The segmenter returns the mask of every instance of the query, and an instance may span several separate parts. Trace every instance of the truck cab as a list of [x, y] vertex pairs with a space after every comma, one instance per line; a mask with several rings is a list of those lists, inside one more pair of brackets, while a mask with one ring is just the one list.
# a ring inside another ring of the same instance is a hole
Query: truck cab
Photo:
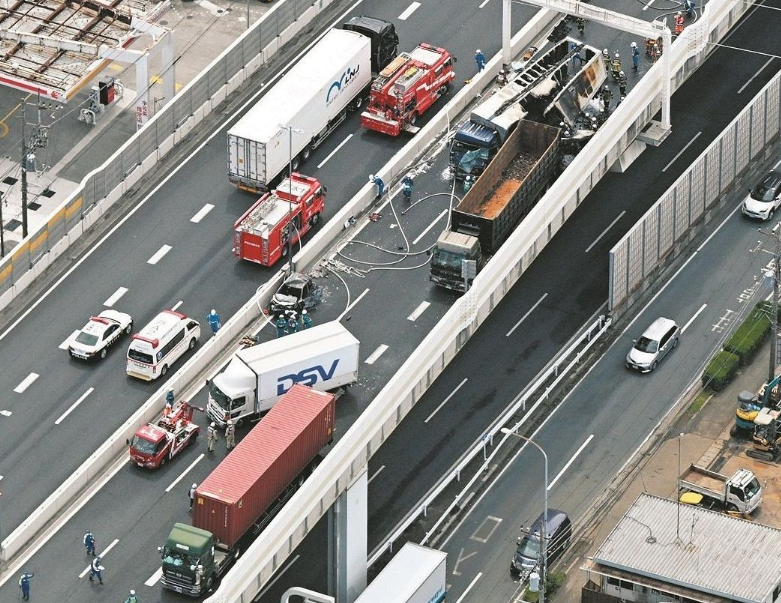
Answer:
[[366, 16], [355, 16], [342, 25], [343, 29], [357, 32], [371, 39], [371, 67], [372, 73], [378, 73], [397, 55], [399, 38], [396, 32], [394, 24], [380, 19]]
[[215, 547], [213, 536], [210, 532], [182, 523], [175, 523], [167, 539], [164, 547], [158, 547], [162, 557], [162, 570], [161, 583], [163, 587], [181, 593], [196, 597], [211, 589], [215, 575]]
[[225, 370], [207, 382], [208, 392], [208, 398], [207, 413], [210, 419], [218, 424], [221, 428], [225, 427], [228, 419], [232, 419], [237, 426], [241, 425], [245, 416], [252, 413], [255, 407], [255, 399], [257, 383], [257, 375], [243, 362], [235, 356], [229, 363]]
[[501, 142], [499, 134], [495, 131], [483, 125], [469, 121], [460, 127], [454, 136], [450, 151], [449, 159], [451, 174], [458, 180], [463, 180], [469, 175], [475, 180], [485, 169], [491, 159], [499, 149]]
[[432, 252], [430, 280], [440, 286], [459, 291], [465, 291], [466, 287], [462, 273], [462, 264], [464, 260], [473, 260], [478, 262], [478, 271], [482, 260], [480, 243], [478, 238], [470, 235], [446, 230], [439, 237]]

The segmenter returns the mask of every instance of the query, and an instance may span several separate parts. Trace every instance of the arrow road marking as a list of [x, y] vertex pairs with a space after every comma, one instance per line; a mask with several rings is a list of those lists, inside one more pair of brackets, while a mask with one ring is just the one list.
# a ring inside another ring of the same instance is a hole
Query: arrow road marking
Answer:
[[465, 549], [461, 548], [460, 552], [453, 569], [453, 575], [459, 576], [462, 574], [457, 569], [460, 563], [473, 556], [477, 554], [477, 551], [471, 553], [465, 556], [463, 554]]

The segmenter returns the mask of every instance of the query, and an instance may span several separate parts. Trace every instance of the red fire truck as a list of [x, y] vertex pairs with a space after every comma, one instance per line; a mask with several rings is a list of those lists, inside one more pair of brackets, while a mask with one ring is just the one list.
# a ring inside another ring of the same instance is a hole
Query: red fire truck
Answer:
[[286, 257], [288, 252], [288, 234], [291, 229], [292, 243], [293, 245], [316, 224], [324, 208], [326, 190], [317, 179], [293, 172], [292, 177], [284, 179], [275, 190], [265, 194], [234, 224], [233, 245], [233, 254], [237, 257], [271, 267], [280, 257]]
[[439, 48], [423, 43], [409, 53], [402, 53], [382, 70], [372, 83], [368, 107], [361, 115], [360, 122], [363, 127], [397, 137], [402, 130], [414, 133], [419, 130], [414, 125], [418, 116], [424, 113], [435, 101], [446, 93], [450, 83], [455, 77], [453, 69], [455, 59], [445, 48]]
[[192, 421], [194, 407], [184, 401], [175, 406], [170, 412], [155, 423], [151, 423], [138, 429], [129, 444], [129, 451], [132, 462], [141, 467], [153, 469], [165, 464], [167, 460], [174, 457], [191, 443], [195, 441], [200, 431], [200, 427]]

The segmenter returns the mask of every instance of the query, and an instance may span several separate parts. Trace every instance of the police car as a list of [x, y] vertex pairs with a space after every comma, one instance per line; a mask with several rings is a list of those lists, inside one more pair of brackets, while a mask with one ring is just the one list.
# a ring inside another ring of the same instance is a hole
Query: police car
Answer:
[[89, 321], [69, 344], [69, 352], [72, 357], [90, 361], [96, 357], [105, 358], [108, 348], [119, 340], [123, 333], [128, 334], [132, 333], [133, 323], [130, 315], [113, 310], [105, 310], [95, 317], [91, 317]]

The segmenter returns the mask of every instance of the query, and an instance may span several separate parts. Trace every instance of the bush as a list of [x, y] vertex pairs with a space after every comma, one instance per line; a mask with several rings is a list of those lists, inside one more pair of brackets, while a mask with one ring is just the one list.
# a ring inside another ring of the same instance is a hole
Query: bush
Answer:
[[707, 366], [702, 376], [702, 381], [703, 387], [709, 388], [713, 391], [720, 391], [730, 383], [734, 377], [740, 365], [740, 358], [736, 355], [723, 349], [716, 354]]
[[[546, 600], [554, 594], [563, 584], [566, 579], [566, 572], [549, 572], [546, 581]], [[529, 603], [537, 603], [539, 600], [539, 593], [530, 591], [529, 592], [528, 587], [523, 596], [523, 600]]]
[[732, 353], [739, 358], [741, 366], [747, 366], [768, 335], [771, 328], [770, 319], [771, 307], [768, 302], [759, 302], [724, 345], [724, 350]]

